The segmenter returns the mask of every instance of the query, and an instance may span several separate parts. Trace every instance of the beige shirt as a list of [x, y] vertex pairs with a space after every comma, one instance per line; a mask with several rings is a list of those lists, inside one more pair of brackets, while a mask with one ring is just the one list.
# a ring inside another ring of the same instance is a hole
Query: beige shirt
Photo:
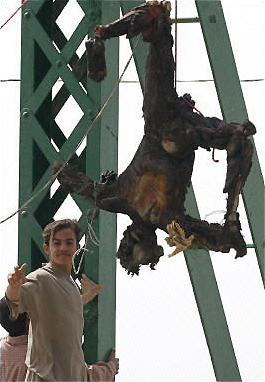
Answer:
[[31, 325], [26, 363], [30, 370], [46, 381], [87, 381], [86, 368], [82, 348], [83, 320], [83, 307], [80, 293], [76, 285], [70, 275], [60, 268], [49, 263], [47, 265], [27, 275], [27, 282], [21, 286], [20, 300], [18, 306], [11, 304], [12, 313], [18, 314], [26, 311], [30, 313]]

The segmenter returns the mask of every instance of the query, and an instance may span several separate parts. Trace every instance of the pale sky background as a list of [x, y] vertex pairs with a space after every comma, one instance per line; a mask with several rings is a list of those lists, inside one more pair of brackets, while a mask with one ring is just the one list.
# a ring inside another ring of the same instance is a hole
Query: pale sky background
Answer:
[[[164, 246], [165, 254], [153, 272], [148, 267], [142, 267], [139, 277], [129, 277], [117, 263], [117, 320], [116, 347], [120, 362], [120, 371], [116, 381], [166, 380], [175, 381], [215, 381], [214, 374], [184, 258], [182, 252], [171, 259], [166, 256], [173, 251], [164, 244], [165, 233], [159, 233], [159, 243]], [[210, 253], [241, 375], [243, 381], [260, 381], [264, 379], [264, 292], [254, 250], [249, 248], [248, 255], [235, 261], [233, 250], [228, 254]], [[264, 14], [265, 6], [262, 0], [226, 1], [222, 3], [250, 120], [256, 125], [258, 132], [254, 137], [264, 176]], [[20, 17], [18, 13], [0, 32], [1, 60], [0, 64], [1, 146], [0, 172], [1, 176], [1, 198], [0, 221], [17, 209], [18, 190], [19, 92], [20, 83], [16, 81], [2, 81], [20, 78]], [[213, 80], [199, 24], [179, 24], [178, 29], [178, 80], [177, 89], [179, 94], [190, 93], [196, 101], [196, 105], [204, 115], [222, 117], [213, 82], [188, 82], [192, 80]], [[215, 156], [221, 161], [217, 164], [212, 162], [210, 153], [198, 149], [192, 179], [202, 219], [209, 214], [206, 220], [221, 222], [225, 205], [225, 196], [222, 192], [226, 168], [226, 153], [216, 150]], [[139, 83], [125, 82], [120, 85], [119, 173], [125, 169], [131, 160], [143, 135], [142, 96]], [[0, 272], [0, 297], [4, 294], [7, 274], [17, 262], [17, 216], [0, 226], [1, 241]], [[17, 0], [0, 0], [0, 25], [4, 22], [21, 3]], [[190, 0], [178, 0], [178, 17], [197, 17], [195, 2]], [[130, 55], [127, 41], [121, 37], [121, 52], [120, 61], [122, 70]], [[243, 233], [248, 243], [252, 242], [242, 203], [239, 210], [243, 223]], [[130, 221], [127, 217], [118, 216], [118, 242]], [[134, 65], [130, 64], [123, 81], [137, 81]], [[61, 210], [58, 217], [76, 217], [76, 212], [73, 208], [70, 212]], [[67, 36], [71, 23], [62, 17], [62, 28]], [[79, 17], [80, 12], [73, 7], [68, 17]], [[6, 333], [0, 327], [0, 336]], [[73, 6], [75, 0], [69, 0]], [[64, 116], [65, 124], [68, 117]]]

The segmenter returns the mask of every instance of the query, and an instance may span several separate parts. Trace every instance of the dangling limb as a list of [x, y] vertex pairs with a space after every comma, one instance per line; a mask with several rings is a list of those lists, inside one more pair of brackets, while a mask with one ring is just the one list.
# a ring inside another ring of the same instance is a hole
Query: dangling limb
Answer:
[[[79, 171], [74, 166], [68, 165], [63, 168], [63, 169], [58, 176], [58, 180], [65, 191], [76, 193], [86, 198], [91, 198], [94, 202], [96, 206], [107, 211], [118, 213], [118, 212], [130, 215], [130, 210], [127, 201], [119, 195], [119, 185], [116, 180], [117, 176], [113, 171], [107, 171], [102, 174], [99, 182], [95, 182]], [[63, 165], [59, 163], [53, 166], [53, 170], [55, 174], [61, 167]]]
[[171, 5], [169, 1], [164, 1], [159, 3], [158, 1], [147, 1], [146, 3], [141, 5], [134, 8], [125, 15], [119, 19], [109, 24], [97, 26], [95, 30], [95, 35], [96, 39], [105, 40], [114, 37], [118, 37], [125, 34], [130, 38], [142, 33], [145, 41], [152, 41], [156, 36], [155, 31], [157, 28], [158, 18], [165, 15], [169, 21], [170, 15]]
[[[178, 243], [178, 238], [181, 234], [180, 230], [184, 230], [187, 243], [205, 247], [210, 250], [228, 253], [232, 247], [236, 252], [236, 257], [243, 257], [246, 253], [246, 244], [240, 232], [241, 228], [237, 213], [235, 225], [227, 226], [214, 223], [209, 223], [192, 217], [187, 215], [176, 217], [175, 222], [176, 222], [175, 226], [176, 232], [168, 229], [171, 235], [167, 239], [170, 245], [174, 242]], [[172, 224], [170, 226], [172, 229]]]
[[86, 43], [86, 47], [88, 66], [88, 76], [95, 81], [102, 81], [106, 75], [106, 66], [104, 54], [105, 52], [103, 41], [115, 37], [126, 35], [130, 38], [142, 33], [144, 41], [152, 41], [158, 37], [159, 24], [163, 22], [160, 20], [165, 20], [167, 24], [170, 24], [170, 20], [169, 16], [171, 5], [170, 7], [170, 2], [165, 1], [160, 3], [151, 1], [132, 9], [131, 11], [121, 18], [109, 24], [97, 26], [95, 30], [95, 40], [89, 39]]
[[[214, 148], [227, 151], [227, 171], [225, 184], [223, 192], [228, 193], [227, 206], [227, 210], [225, 216], [226, 224], [232, 224], [237, 221], [236, 212], [238, 205], [239, 195], [244, 185], [251, 168], [253, 151], [253, 145], [248, 137], [256, 133], [256, 128], [249, 120], [241, 124], [233, 122], [227, 123], [217, 118], [206, 118], [194, 113], [189, 113], [185, 112], [182, 117], [186, 125], [186, 140], [195, 147], [202, 147], [207, 149]], [[185, 139], [182, 139], [182, 147], [184, 147]]]
[[251, 168], [252, 163], [253, 149], [253, 145], [250, 140], [243, 139], [240, 143], [237, 152], [230, 149], [230, 145], [228, 145], [227, 152], [227, 170], [226, 181], [225, 186], [223, 192], [228, 194], [227, 205], [227, 209], [225, 217], [226, 221], [226, 224], [230, 224], [236, 221], [236, 213], [238, 205], [239, 199], [239, 195], [244, 185]]
[[[95, 201], [95, 186], [94, 181], [85, 176], [84, 174], [78, 171], [76, 167], [70, 165], [66, 165], [57, 177], [64, 190], [70, 192], [74, 192], [86, 198], [90, 198]], [[56, 163], [53, 167], [53, 172], [56, 174], [62, 167], [63, 163]]]
[[239, 199], [239, 195], [244, 185], [251, 168], [253, 152], [253, 144], [248, 138], [249, 135], [255, 134], [256, 130], [254, 125], [251, 122], [247, 121], [242, 124], [232, 122], [227, 124], [223, 121], [213, 135], [210, 143], [210, 147], [224, 149], [227, 151], [227, 171], [225, 185], [223, 191], [224, 193], [228, 193], [226, 214], [225, 215], [225, 225], [229, 225], [236, 224], [237, 218], [237, 210]]

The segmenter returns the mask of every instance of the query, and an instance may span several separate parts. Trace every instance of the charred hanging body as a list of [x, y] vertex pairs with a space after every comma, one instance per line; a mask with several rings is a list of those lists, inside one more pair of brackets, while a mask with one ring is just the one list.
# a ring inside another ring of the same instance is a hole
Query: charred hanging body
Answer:
[[[234, 122], [229, 123], [214, 117], [204, 117], [194, 112], [190, 103], [194, 103], [189, 95], [178, 96], [174, 87], [174, 59], [172, 53], [173, 39], [171, 34], [170, 3], [165, 1], [160, 3], [156, 1], [146, 3], [133, 9], [121, 19], [107, 25], [97, 27], [95, 31], [95, 39], [86, 42], [89, 72], [89, 76], [96, 81], [101, 81], [106, 75], [104, 52], [104, 40], [126, 34], [129, 38], [141, 33], [144, 41], [151, 43], [147, 61], [143, 110], [145, 122], [144, 135], [132, 161], [124, 172], [118, 176], [111, 171], [106, 171], [99, 182], [93, 181], [68, 164], [58, 176], [59, 181], [64, 189], [92, 199], [98, 207], [107, 211], [126, 214], [132, 219], [132, 223], [126, 230], [120, 244], [117, 254], [122, 266], [131, 274], [138, 274], [141, 265], [148, 264], [153, 269], [163, 254], [163, 248], [157, 244], [156, 229], [159, 228], [169, 233], [168, 244], [176, 247], [175, 252], [182, 251], [190, 245], [204, 246], [213, 251], [229, 252], [231, 248], [235, 249], [237, 258], [246, 255], [246, 245], [242, 235], [237, 207], [240, 193], [251, 168], [253, 145], [247, 137], [256, 133], [255, 125], [248, 121], [242, 124]], [[187, 190], [191, 182], [195, 152], [200, 147], [208, 150], [215, 148], [227, 151], [227, 169], [226, 180], [223, 192], [228, 194], [224, 225], [211, 223], [185, 215], [184, 203]], [[55, 170], [61, 165], [55, 165]]]

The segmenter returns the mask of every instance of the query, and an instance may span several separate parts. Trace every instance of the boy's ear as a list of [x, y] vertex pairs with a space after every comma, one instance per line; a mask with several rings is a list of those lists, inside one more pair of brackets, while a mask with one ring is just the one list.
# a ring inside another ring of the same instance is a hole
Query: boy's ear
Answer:
[[49, 257], [50, 254], [49, 247], [45, 242], [43, 245], [43, 248], [45, 252]]

